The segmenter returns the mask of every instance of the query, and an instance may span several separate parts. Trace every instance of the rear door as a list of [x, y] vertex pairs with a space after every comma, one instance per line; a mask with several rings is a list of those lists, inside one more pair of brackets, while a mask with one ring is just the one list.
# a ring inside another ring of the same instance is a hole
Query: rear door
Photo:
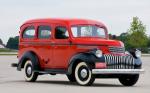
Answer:
[[45, 69], [46, 68], [51, 68], [52, 66], [52, 47], [51, 43], [52, 41], [52, 25], [48, 23], [39, 23], [37, 26], [37, 46], [38, 54], [39, 54], [41, 58], [40, 57], [41, 61], [41, 65], [43, 65]]

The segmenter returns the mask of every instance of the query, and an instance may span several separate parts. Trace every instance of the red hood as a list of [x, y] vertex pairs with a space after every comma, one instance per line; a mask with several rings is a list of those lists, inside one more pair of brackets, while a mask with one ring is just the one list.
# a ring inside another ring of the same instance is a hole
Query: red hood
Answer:
[[73, 38], [73, 44], [83, 44], [87, 45], [85, 44], [90, 45], [90, 44], [93, 45], [100, 45], [113, 46], [121, 46], [121, 45], [120, 41], [116, 40], [103, 39], [99, 38]]

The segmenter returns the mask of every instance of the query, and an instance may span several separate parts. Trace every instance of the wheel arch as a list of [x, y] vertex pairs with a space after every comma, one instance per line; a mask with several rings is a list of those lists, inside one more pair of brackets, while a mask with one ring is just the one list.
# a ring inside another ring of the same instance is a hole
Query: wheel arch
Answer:
[[25, 62], [30, 59], [31, 59], [33, 63], [34, 60], [33, 66], [34, 64], [34, 68], [32, 69], [37, 70], [38, 70], [40, 66], [39, 63], [39, 59], [37, 55], [34, 51], [30, 50], [26, 52], [19, 58], [19, 60], [17, 70], [21, 71], [22, 68], [24, 68]]
[[[87, 53], [81, 53], [77, 54], [72, 57], [71, 58], [69, 62], [68, 69], [68, 74], [71, 74], [75, 69], [76, 65], [80, 62], [85, 62], [92, 68], [96, 67], [95, 66], [95, 60], [93, 59], [96, 58], [92, 55]], [[94, 58], [93, 58], [93, 57], [94, 57]]]

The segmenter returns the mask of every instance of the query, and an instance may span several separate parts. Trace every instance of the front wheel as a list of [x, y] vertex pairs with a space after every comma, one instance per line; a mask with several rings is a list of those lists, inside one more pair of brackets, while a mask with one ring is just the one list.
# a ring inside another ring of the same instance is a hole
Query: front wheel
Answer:
[[33, 69], [33, 65], [31, 61], [32, 60], [27, 60], [24, 67], [24, 71], [25, 75], [24, 76], [26, 81], [28, 82], [32, 82], [36, 81], [37, 77], [38, 77], [38, 73], [34, 72]]
[[76, 80], [74, 74], [70, 74], [72, 75], [67, 75], [67, 79], [68, 78], [70, 82], [76, 82]]
[[135, 74], [137, 75], [123, 75], [120, 77], [119, 78], [120, 83], [124, 85], [125, 86], [133, 86], [133, 85], [137, 83], [135, 82], [137, 82], [139, 78], [139, 74]]
[[92, 72], [89, 66], [84, 62], [80, 62], [79, 65], [78, 63], [75, 69], [75, 78], [78, 84], [83, 86], [87, 86], [93, 84], [93, 83], [95, 80], [94, 75], [93, 77]]

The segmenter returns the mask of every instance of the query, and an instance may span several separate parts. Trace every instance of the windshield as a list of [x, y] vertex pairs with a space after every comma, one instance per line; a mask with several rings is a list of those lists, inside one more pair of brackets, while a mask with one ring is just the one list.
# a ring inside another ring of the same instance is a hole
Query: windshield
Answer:
[[89, 25], [75, 25], [77, 26], [72, 26], [71, 29], [73, 36], [74, 37], [95, 37], [106, 38], [106, 34], [104, 28], [98, 27], [99, 26]]

